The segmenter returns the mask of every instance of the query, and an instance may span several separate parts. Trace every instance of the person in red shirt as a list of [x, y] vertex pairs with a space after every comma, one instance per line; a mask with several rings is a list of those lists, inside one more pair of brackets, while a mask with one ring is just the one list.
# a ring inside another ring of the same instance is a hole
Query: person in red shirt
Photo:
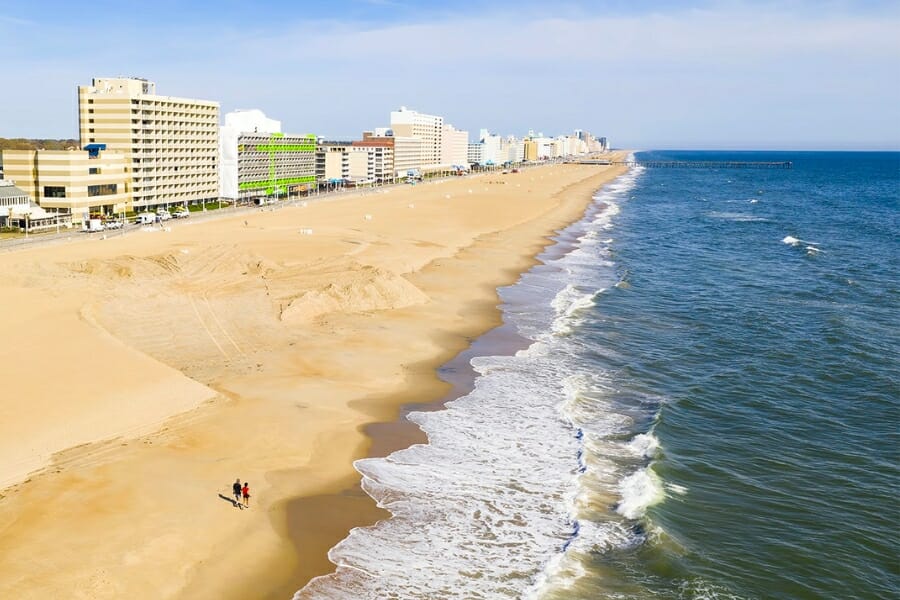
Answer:
[[242, 494], [244, 502], [244, 505], [249, 507], [250, 490], [248, 482], [245, 482], [242, 489]]

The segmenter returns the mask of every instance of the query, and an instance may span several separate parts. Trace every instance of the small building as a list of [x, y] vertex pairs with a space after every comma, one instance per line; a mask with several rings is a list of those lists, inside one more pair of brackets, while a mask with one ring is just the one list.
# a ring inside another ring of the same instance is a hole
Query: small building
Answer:
[[334, 187], [343, 183], [343, 179], [349, 179], [350, 169], [350, 158], [349, 149], [353, 146], [351, 141], [334, 141], [318, 140], [316, 150], [316, 176], [318, 181], [328, 187]]
[[10, 217], [15, 213], [28, 208], [32, 203], [30, 196], [25, 192], [13, 184], [13, 182], [0, 179], [0, 227], [8, 227], [12, 226], [9, 222]]
[[80, 223], [94, 215], [114, 215], [124, 213], [130, 204], [130, 194], [127, 190], [128, 175], [126, 171], [126, 159], [122, 153], [106, 151], [104, 144], [93, 144], [80, 151], [16, 150], [1, 150], [7, 178], [13, 181], [46, 212], [70, 215], [73, 222]]
[[5, 227], [15, 228], [25, 232], [39, 232], [72, 227], [72, 214], [56, 212], [49, 212], [36, 205], [32, 204], [28, 206], [11, 209], [5, 221]]
[[370, 169], [373, 182], [377, 184], [393, 183], [397, 177], [394, 171], [394, 138], [383, 134], [379, 135], [372, 131], [363, 131], [362, 140], [356, 140], [352, 142], [353, 147], [366, 148], [371, 161]]

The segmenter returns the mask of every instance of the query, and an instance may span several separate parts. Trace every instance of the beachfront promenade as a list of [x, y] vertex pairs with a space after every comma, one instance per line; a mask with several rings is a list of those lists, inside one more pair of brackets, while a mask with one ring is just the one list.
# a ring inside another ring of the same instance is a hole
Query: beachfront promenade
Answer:
[[[128, 223], [124, 228], [89, 232], [76, 228], [60, 228], [58, 232], [46, 231], [11, 237], [0, 237], [0, 252], [8, 251], [45, 244], [66, 243], [85, 239], [96, 240], [103, 240], [115, 238], [141, 231], [165, 230], [173, 226], [202, 222], [237, 215], [276, 211], [288, 207], [323, 202], [346, 197], [388, 193], [391, 189], [402, 189], [411, 186], [406, 183], [388, 183], [375, 186], [355, 188], [341, 188], [334, 190], [318, 191], [302, 196], [289, 196], [272, 204], [259, 206], [248, 200], [224, 201], [222, 208], [218, 208], [191, 212], [188, 219], [180, 219], [140, 226], [136, 223]], [[478, 171], [464, 176], [461, 179], [471, 179], [494, 174], [506, 174], [501, 171], [502, 167], [498, 166], [491, 170]], [[421, 186], [443, 181], [459, 180], [460, 176], [445, 175], [428, 179], [417, 184]], [[528, 164], [523, 164], [516, 167], [520, 171], [553, 164], [559, 164], [559, 160]]]

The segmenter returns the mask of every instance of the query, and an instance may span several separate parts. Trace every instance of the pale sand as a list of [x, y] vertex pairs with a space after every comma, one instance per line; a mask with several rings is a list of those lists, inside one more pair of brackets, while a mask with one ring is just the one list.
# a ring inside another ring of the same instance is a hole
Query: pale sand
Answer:
[[[496, 287], [513, 282], [547, 243], [547, 235], [578, 218], [602, 183], [623, 172], [621, 167], [550, 165], [513, 174], [493, 174], [346, 197], [200, 222], [172, 222], [170, 231], [138, 232], [116, 239], [78, 241], [0, 255], [0, 386], [0, 484], [6, 485], [0, 505], [0, 598], [210, 598], [287, 597], [310, 577], [330, 570], [325, 552], [353, 527], [385, 517], [359, 489], [352, 461], [365, 455], [371, 442], [361, 431], [368, 422], [392, 420], [402, 402], [435, 400], [447, 390], [433, 370], [499, 321]], [[224, 499], [235, 477], [251, 482], [251, 508], [240, 511]]]

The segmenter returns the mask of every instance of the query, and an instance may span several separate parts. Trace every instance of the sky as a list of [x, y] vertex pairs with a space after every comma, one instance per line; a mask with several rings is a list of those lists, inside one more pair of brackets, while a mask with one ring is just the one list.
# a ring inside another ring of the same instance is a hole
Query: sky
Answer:
[[156, 82], [158, 94], [219, 101], [222, 111], [256, 108], [281, 121], [287, 133], [313, 133], [333, 139], [358, 138], [363, 130], [388, 126], [390, 112], [402, 106], [442, 117], [474, 138], [481, 127], [502, 135], [534, 131], [556, 136], [580, 128], [609, 138], [613, 146], [630, 148], [839, 149], [900, 149], [900, 1], [787, 0], [780, 2], [727, 0], [667, 1], [572, 0], [464, 1], [364, 0], [148, 1], [94, 0], [90, 3], [52, 0], [0, 0], [0, 44], [4, 58], [0, 71], [0, 137], [77, 138], [77, 86], [90, 84], [93, 77], [140, 76]]

